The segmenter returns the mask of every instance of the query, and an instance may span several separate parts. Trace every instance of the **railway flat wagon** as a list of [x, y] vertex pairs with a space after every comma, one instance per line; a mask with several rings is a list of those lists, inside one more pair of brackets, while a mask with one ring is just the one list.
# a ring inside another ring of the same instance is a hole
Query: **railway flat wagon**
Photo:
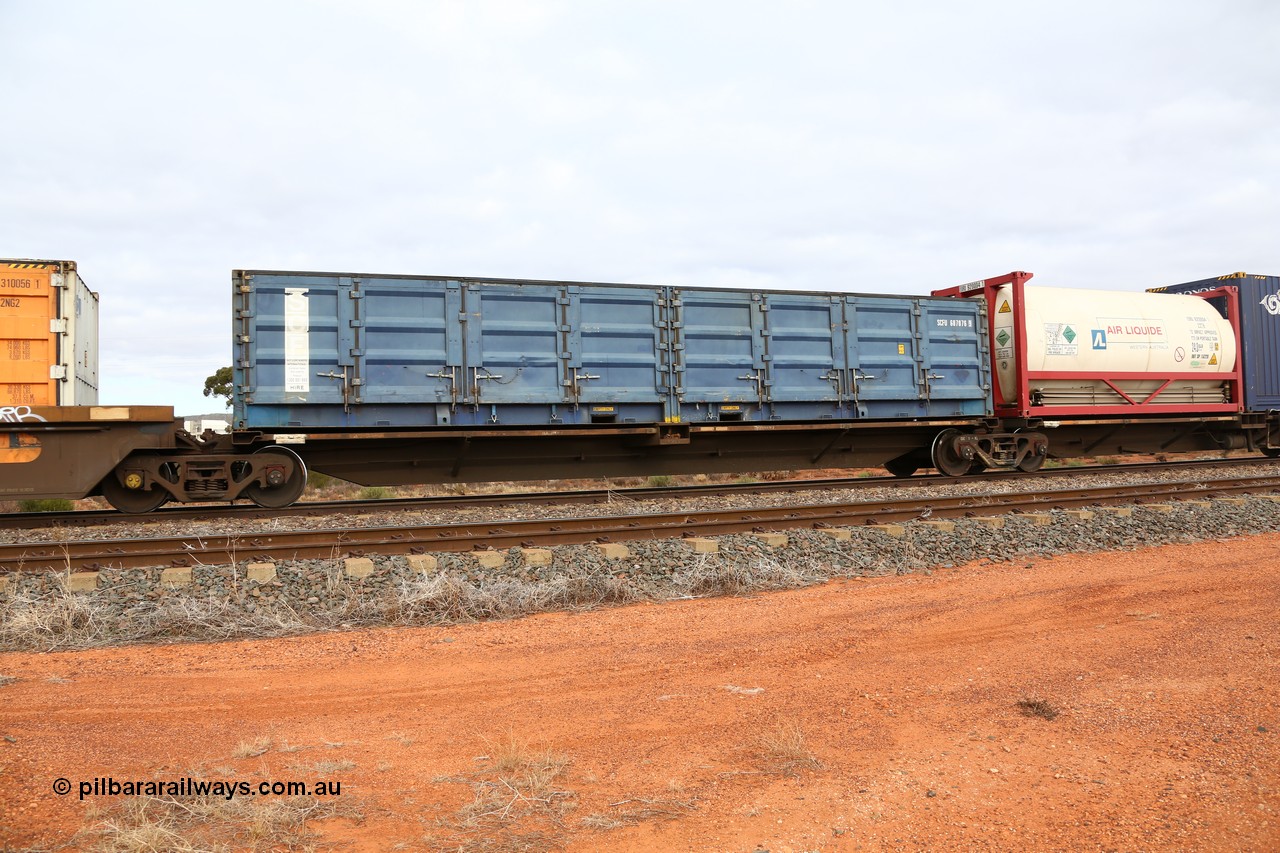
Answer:
[[304, 429], [760, 422], [981, 416], [988, 411], [991, 386], [983, 304], [977, 301], [850, 294], [436, 277], [242, 271], [233, 274], [236, 335], [234, 423], [238, 429], [293, 431]]

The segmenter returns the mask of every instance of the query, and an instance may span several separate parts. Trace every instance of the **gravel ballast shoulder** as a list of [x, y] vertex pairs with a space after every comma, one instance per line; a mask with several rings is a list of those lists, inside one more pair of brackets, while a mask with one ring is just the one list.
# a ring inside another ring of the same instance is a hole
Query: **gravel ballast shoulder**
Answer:
[[771, 548], [751, 534], [720, 536], [718, 553], [697, 554], [681, 539], [628, 542], [628, 557], [608, 560], [595, 545], [553, 547], [549, 565], [527, 565], [519, 549], [509, 549], [497, 568], [482, 568], [470, 554], [438, 554], [434, 571], [414, 571], [403, 556], [373, 556], [374, 571], [365, 578], [349, 578], [342, 559], [281, 562], [272, 581], [248, 580], [245, 564], [195, 566], [189, 584], [166, 583], [162, 570], [102, 570], [95, 590], [70, 593], [64, 572], [11, 576], [0, 599], [0, 649], [75, 648], [133, 642], [268, 636], [386, 624], [439, 624], [514, 617], [539, 612], [799, 587], [832, 579], [948, 569], [979, 560], [999, 562], [1074, 552], [1123, 551], [1160, 544], [1212, 540], [1275, 531], [1280, 525], [1280, 501], [1260, 497], [1175, 505], [1170, 513], [1136, 506], [1129, 517], [1103, 511], [1083, 520], [1058, 511], [1047, 526], [1012, 513], [1000, 528], [961, 518], [950, 531], [917, 522], [905, 524], [901, 538], [870, 527], [847, 528], [849, 539], [839, 539], [822, 530], [791, 530], [785, 547]]

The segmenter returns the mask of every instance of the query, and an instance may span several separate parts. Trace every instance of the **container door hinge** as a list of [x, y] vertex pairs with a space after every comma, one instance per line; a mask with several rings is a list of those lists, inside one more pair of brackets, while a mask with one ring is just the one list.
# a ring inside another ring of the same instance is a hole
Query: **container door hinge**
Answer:
[[55, 334], [67, 334], [68, 323], [67, 319], [63, 318], [50, 320], [50, 333]]

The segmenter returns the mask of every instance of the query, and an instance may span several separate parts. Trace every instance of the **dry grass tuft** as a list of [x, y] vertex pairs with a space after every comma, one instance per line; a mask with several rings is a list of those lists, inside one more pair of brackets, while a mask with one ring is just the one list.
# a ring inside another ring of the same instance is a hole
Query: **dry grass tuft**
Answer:
[[349, 804], [307, 797], [268, 799], [209, 796], [184, 798], [146, 797], [126, 798], [110, 808], [92, 815], [97, 824], [78, 834], [74, 842], [81, 848], [99, 853], [147, 853], [151, 851], [172, 851], [176, 853], [234, 850], [263, 851], [317, 850], [323, 847], [308, 823], [337, 816], [359, 821], [362, 815]]
[[759, 757], [765, 771], [779, 773], [785, 776], [791, 776], [801, 769], [821, 767], [821, 763], [809, 748], [803, 730], [793, 723], [781, 723], [761, 734], [757, 742]]
[[610, 804], [610, 808], [620, 808], [617, 812], [590, 815], [582, 819], [581, 824], [585, 827], [600, 830], [609, 830], [628, 825], [633, 825], [649, 821], [674, 820], [691, 814], [696, 809], [692, 802], [669, 799], [633, 798]]
[[1047, 701], [1036, 697], [1026, 697], [1015, 703], [1023, 715], [1037, 717], [1046, 720], [1051, 721], [1060, 715], [1060, 710]]
[[291, 635], [308, 632], [327, 626], [306, 620], [283, 602], [250, 614], [236, 608], [228, 601], [179, 597], [168, 598], [155, 605], [141, 605], [115, 614], [91, 594], [76, 594], [63, 589], [42, 595], [24, 592], [0, 598], [0, 649], [49, 651], [70, 648], [88, 648], [131, 643], [184, 639], [217, 641], [237, 637], [266, 637]]
[[510, 733], [503, 742], [489, 744], [488, 769], [477, 776], [439, 780], [469, 784], [474, 799], [459, 809], [454, 818], [443, 825], [450, 831], [449, 837], [429, 839], [435, 847], [453, 850], [499, 853], [510, 851], [528, 851], [540, 853], [558, 848], [564, 843], [564, 816], [576, 807], [576, 794], [559, 783], [571, 760], [565, 755], [534, 746]]
[[371, 595], [347, 581], [337, 560], [327, 568], [330, 579], [326, 602], [315, 608], [278, 600], [248, 611], [229, 597], [166, 596], [158, 600], [124, 606], [106, 593], [71, 593], [65, 588], [44, 592], [23, 591], [0, 598], [0, 650], [54, 650], [180, 640], [216, 641], [240, 637], [275, 637], [370, 625], [441, 625], [520, 617], [536, 613], [581, 610], [626, 604], [799, 587], [829, 579], [833, 570], [814, 561], [785, 562], [763, 556], [747, 564], [708, 559], [694, 559], [660, 580], [638, 583], [602, 563], [584, 562], [551, 577], [534, 579], [501, 575], [472, 578], [454, 571], [404, 579], [385, 594]]
[[319, 778], [327, 778], [334, 774], [351, 770], [356, 768], [356, 763], [345, 759], [331, 760], [319, 761], [312, 764], [289, 764], [289, 769], [296, 772]]
[[260, 737], [252, 741], [241, 741], [233, 751], [232, 757], [236, 759], [242, 759], [259, 756], [264, 754], [272, 748], [272, 739], [268, 737]]

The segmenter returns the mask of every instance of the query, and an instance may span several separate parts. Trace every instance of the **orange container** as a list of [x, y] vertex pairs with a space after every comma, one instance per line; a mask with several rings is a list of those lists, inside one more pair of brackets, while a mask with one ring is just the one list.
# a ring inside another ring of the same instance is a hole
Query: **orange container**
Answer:
[[0, 260], [0, 407], [97, 404], [98, 385], [98, 294], [90, 291], [79, 276], [74, 261]]

